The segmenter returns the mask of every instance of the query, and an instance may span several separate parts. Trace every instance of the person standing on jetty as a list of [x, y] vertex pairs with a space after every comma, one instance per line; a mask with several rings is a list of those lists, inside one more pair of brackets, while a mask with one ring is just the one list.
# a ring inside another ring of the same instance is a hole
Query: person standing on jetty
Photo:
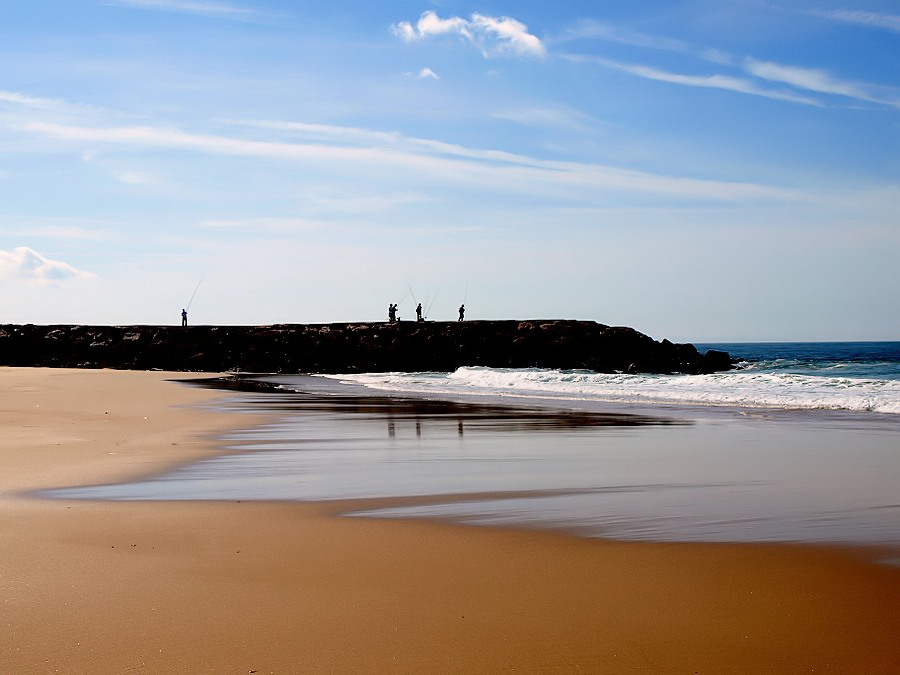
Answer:
[[421, 322], [425, 320], [424, 319], [422, 315], [422, 304], [420, 303], [419, 302], [416, 308], [417, 322]]
[[182, 319], [182, 327], [186, 327], [188, 324], [188, 315], [186, 309], [183, 308], [181, 313]]
[[465, 310], [465, 306], [463, 303], [459, 308], [459, 316], [458, 321], [464, 321]]
[[397, 315], [396, 317], [397, 308], [397, 304], [389, 304], [388, 316], [389, 318], [389, 323], [393, 323], [397, 321]]

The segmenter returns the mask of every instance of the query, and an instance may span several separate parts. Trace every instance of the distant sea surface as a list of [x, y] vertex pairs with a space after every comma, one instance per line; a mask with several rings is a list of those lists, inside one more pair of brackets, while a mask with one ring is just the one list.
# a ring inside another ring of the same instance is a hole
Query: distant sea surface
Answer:
[[[238, 392], [224, 403], [226, 410], [268, 414], [269, 422], [227, 435], [228, 453], [135, 483], [71, 488], [44, 493], [55, 498], [134, 500], [348, 500], [345, 511], [361, 517], [443, 519], [471, 524], [566, 530], [582, 536], [674, 541], [810, 542], [885, 547], [896, 559], [900, 544], [900, 342], [873, 343], [795, 343], [699, 344], [698, 349], [723, 349], [741, 361], [736, 370], [708, 375], [635, 375], [535, 369], [461, 368], [451, 373], [384, 373], [323, 376], [278, 376], [222, 382]], [[355, 501], [387, 498], [390, 509]]]

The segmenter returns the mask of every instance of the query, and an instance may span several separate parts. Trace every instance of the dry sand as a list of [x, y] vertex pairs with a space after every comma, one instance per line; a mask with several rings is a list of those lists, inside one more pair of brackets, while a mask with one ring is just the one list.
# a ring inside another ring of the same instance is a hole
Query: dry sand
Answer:
[[213, 434], [254, 420], [187, 406], [226, 395], [167, 382], [175, 374], [0, 368], [0, 673], [73, 672], [313, 673], [318, 672], [649, 672], [696, 673], [900, 672], [897, 642], [900, 613], [900, 569], [871, 563], [872, 552], [785, 546], [646, 544], [585, 540], [549, 533], [520, 532], [407, 521], [378, 521], [335, 517], [336, 505], [265, 503], [100, 503], [39, 500], [22, 495], [23, 490], [113, 480], [145, 474], [219, 451]]

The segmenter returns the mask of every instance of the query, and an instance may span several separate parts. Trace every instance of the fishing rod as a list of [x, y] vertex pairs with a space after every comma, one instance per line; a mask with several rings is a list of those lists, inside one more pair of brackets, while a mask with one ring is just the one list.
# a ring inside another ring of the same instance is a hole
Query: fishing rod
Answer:
[[[413, 291], [411, 286], [407, 280], [407, 284], [409, 292], [412, 296], [413, 300], [417, 305], [421, 305], [423, 303], [419, 303]], [[417, 311], [417, 319], [418, 321], [420, 316], [422, 321], [423, 320], [426, 318]], [[425, 301], [427, 305], [428, 296], [426, 294]]]
[[196, 286], [185, 309], [185, 311], [189, 310], [198, 290], [208, 271], [208, 269], [201, 277]]
[[[439, 292], [436, 292], [434, 296], [431, 300], [430, 304], [427, 304], [425, 311], [426, 319], [428, 314], [430, 314], [430, 310], [434, 303], [436, 299]], [[427, 302], [427, 297], [426, 299], [426, 304]]]

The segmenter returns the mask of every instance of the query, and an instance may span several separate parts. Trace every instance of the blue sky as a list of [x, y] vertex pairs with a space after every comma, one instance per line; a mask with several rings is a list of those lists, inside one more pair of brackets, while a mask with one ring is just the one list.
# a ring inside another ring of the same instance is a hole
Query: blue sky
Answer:
[[441, 2], [399, 0], [304, 3], [281, 0], [5, 0], [0, 11], [0, 322], [65, 323], [176, 323], [194, 292], [191, 322], [233, 324], [383, 320], [390, 302], [400, 302], [400, 317], [413, 318], [413, 297], [429, 305], [431, 319], [453, 319], [464, 299], [470, 318], [577, 318], [630, 327], [677, 341], [853, 339], [900, 339], [900, 6], [893, 0], [741, 0]]

